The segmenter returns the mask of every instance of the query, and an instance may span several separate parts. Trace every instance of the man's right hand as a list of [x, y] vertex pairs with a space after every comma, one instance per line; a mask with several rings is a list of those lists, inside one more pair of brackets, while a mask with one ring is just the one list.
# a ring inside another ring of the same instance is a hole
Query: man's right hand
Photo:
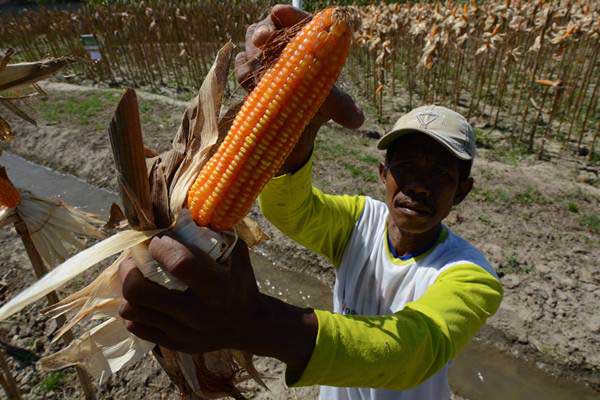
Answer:
[[[235, 62], [235, 71], [237, 80], [246, 90], [251, 91], [258, 82], [258, 71], [267, 67], [261, 63], [265, 49], [273, 48], [273, 44], [280, 38], [285, 29], [308, 22], [311, 17], [308, 13], [288, 5], [276, 5], [272, 9], [268, 17], [257, 23], [250, 26], [246, 32], [245, 51], [237, 54]], [[325, 123], [331, 119], [337, 123], [349, 129], [356, 129], [361, 126], [364, 121], [364, 116], [362, 110], [349, 94], [334, 86], [329, 95], [315, 117], [308, 125], [298, 143], [288, 158], [279, 174], [294, 172], [306, 163], [311, 154], [318, 129]]]

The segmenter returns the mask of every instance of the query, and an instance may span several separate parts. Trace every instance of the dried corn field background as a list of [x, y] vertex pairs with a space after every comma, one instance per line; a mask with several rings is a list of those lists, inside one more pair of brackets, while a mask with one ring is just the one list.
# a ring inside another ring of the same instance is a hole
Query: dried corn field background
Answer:
[[[465, 203], [453, 211], [447, 222], [454, 230], [481, 248], [499, 272], [506, 294], [501, 308], [476, 339], [538, 369], [531, 374], [519, 364], [518, 374], [534, 389], [546, 387], [534, 379], [539, 369], [549, 376], [566, 378], [575, 399], [579, 385], [590, 385], [600, 394], [600, 316], [596, 310], [600, 293], [600, 272], [597, 267], [600, 193], [599, 120], [599, 6], [597, 1], [551, 1], [543, 3], [490, 1], [480, 4], [398, 4], [362, 6], [363, 23], [340, 85], [358, 98], [368, 117], [363, 129], [353, 132], [328, 123], [317, 138], [314, 176], [316, 185], [332, 193], [360, 193], [382, 198], [376, 170], [381, 157], [373, 140], [408, 108], [431, 102], [447, 105], [468, 116], [477, 129], [479, 154], [474, 170], [476, 187]], [[12, 62], [67, 55], [78, 59], [59, 79], [80, 85], [53, 81], [39, 85], [50, 96], [16, 101], [39, 122], [36, 127], [1, 109], [0, 113], [14, 127], [15, 135], [7, 150], [57, 171], [77, 176], [93, 185], [115, 191], [118, 184], [105, 128], [123, 90], [110, 87], [140, 86], [142, 126], [147, 145], [159, 151], [167, 151], [183, 110], [204, 76], [220, 45], [229, 39], [241, 46], [247, 25], [261, 19], [274, 1], [258, 0], [147, 1], [104, 5], [94, 5], [68, 11], [33, 10], [14, 16], [0, 13], [0, 54], [10, 46], [18, 50]], [[0, 328], [0, 352], [9, 344], [28, 351], [10, 359], [18, 384], [27, 399], [73, 399], [82, 397], [72, 369], [45, 374], [29, 358], [56, 351], [57, 347], [49, 342], [58, 327], [41, 314], [42, 301]], [[100, 386], [98, 398], [140, 399], [176, 399], [176, 390], [154, 359], [149, 357]], [[260, 251], [290, 270], [313, 276], [331, 285], [335, 278], [329, 263], [281, 235], [253, 210], [272, 239]], [[0, 300], [5, 301], [33, 282], [28, 260], [15, 233], [5, 229], [0, 231]], [[316, 399], [316, 388], [290, 392], [283, 383], [283, 364], [271, 359], [260, 359], [259, 370], [270, 376], [270, 393], [251, 386], [249, 397], [260, 399]], [[93, 63], [79, 36], [94, 33], [102, 59]], [[231, 78], [229, 101], [246, 94]], [[308, 10], [325, 6], [328, 0], [303, 1]], [[456, 392], [473, 400], [482, 397], [470, 396], [453, 385]], [[90, 282], [90, 273], [74, 286]], [[371, 1], [339, 0], [335, 4]]]
[[[586, 155], [591, 162], [598, 162], [597, 144], [600, 127], [600, 107], [598, 103], [600, 79], [598, 56], [600, 52], [600, 3], [591, 0], [519, 1], [501, 0], [478, 3], [413, 3], [360, 6], [364, 24], [357, 35], [347, 73], [355, 86], [371, 101], [377, 115], [383, 120], [391, 108], [408, 108], [429, 102], [455, 107], [482, 126], [498, 128], [506, 133], [499, 140], [507, 140], [542, 158], [548, 155]], [[85, 6], [76, 11], [50, 11], [44, 9], [3, 16], [0, 31], [2, 47], [16, 47], [22, 59], [31, 60], [47, 56], [72, 55], [80, 61], [72, 68], [77, 77], [114, 85], [132, 85], [155, 89], [170, 87], [176, 90], [197, 89], [218, 47], [227, 40], [242, 44], [246, 26], [263, 17], [272, 2], [243, 0], [225, 2], [208, 0], [200, 2], [175, 2], [157, 1]], [[100, 61], [91, 61], [79, 36], [84, 34], [94, 34], [99, 44]], [[311, 8], [322, 6], [321, 2], [308, 2]], [[399, 97], [407, 100], [399, 104]]]

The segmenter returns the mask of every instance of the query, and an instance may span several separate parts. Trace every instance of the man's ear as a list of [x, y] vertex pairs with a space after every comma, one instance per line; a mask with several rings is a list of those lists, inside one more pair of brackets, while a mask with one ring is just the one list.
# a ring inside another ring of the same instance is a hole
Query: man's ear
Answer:
[[386, 184], [387, 173], [387, 169], [384, 165], [383, 163], [379, 163], [379, 168], [378, 166], [379, 171], [379, 175], [381, 183]]
[[457, 205], [461, 203], [466, 197], [472, 189], [474, 184], [474, 180], [471, 176], [465, 180], [459, 182], [457, 190], [454, 199], [454, 205]]

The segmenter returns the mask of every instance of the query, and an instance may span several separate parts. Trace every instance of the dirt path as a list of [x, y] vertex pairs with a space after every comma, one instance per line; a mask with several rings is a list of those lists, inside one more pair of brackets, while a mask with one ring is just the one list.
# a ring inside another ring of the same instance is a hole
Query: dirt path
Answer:
[[[599, 236], [600, 188], [579, 181], [577, 166], [560, 161], [542, 162], [498, 156], [498, 151], [483, 149], [473, 169], [476, 188], [466, 201], [451, 214], [447, 222], [450, 227], [482, 249], [501, 275], [505, 296], [500, 310], [478, 336], [521, 357], [528, 357], [538, 361], [540, 367], [586, 382], [600, 389], [600, 315], [596, 309], [600, 301]], [[57, 170], [70, 173], [100, 187], [116, 189], [115, 175], [106, 130], [112, 110], [117, 102], [120, 91], [109, 89], [94, 90], [63, 84], [46, 85], [50, 98], [33, 102], [39, 127], [24, 124], [10, 116], [9, 121], [15, 129], [17, 137], [10, 145], [10, 151]], [[365, 193], [380, 199], [382, 191], [376, 175], [376, 167], [381, 155], [375, 148], [375, 141], [331, 125], [324, 128], [320, 135], [315, 154], [315, 184], [330, 193]], [[185, 103], [153, 95], [139, 94], [143, 130], [147, 145], [161, 151], [166, 150], [177, 128]], [[170, 398], [169, 391], [173, 391], [152, 361], [146, 361], [109, 382], [104, 392], [118, 398]], [[254, 214], [273, 238], [261, 250], [269, 254], [286, 254], [285, 266], [312, 274], [331, 285], [335, 276], [327, 262], [295, 244], [275, 231], [255, 210]], [[28, 327], [34, 309], [3, 335], [26, 346], [47, 350], [43, 318]], [[22, 253], [3, 249], [16, 249], [20, 246], [6, 230], [0, 232], [2, 271], [21, 271], [26, 262]], [[2, 302], [32, 280], [17, 280], [11, 273], [3, 279], [11, 284], [2, 293]], [[290, 392], [289, 398], [310, 398], [309, 394]], [[367, 125], [376, 129], [382, 128], [370, 117]], [[58, 398], [66, 394], [63, 390], [54, 397], [47, 394], [43, 398]], [[269, 368], [277, 372], [281, 365], [274, 362]], [[18, 377], [23, 383], [27, 377]]]

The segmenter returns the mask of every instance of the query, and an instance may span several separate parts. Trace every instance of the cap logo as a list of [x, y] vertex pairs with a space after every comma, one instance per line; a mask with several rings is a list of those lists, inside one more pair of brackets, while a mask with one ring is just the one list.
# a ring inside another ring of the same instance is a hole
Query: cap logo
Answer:
[[421, 124], [422, 128], [427, 129], [430, 124], [437, 120], [440, 116], [440, 114], [432, 110], [427, 110], [429, 111], [420, 112], [416, 114], [416, 117], [420, 124]]

